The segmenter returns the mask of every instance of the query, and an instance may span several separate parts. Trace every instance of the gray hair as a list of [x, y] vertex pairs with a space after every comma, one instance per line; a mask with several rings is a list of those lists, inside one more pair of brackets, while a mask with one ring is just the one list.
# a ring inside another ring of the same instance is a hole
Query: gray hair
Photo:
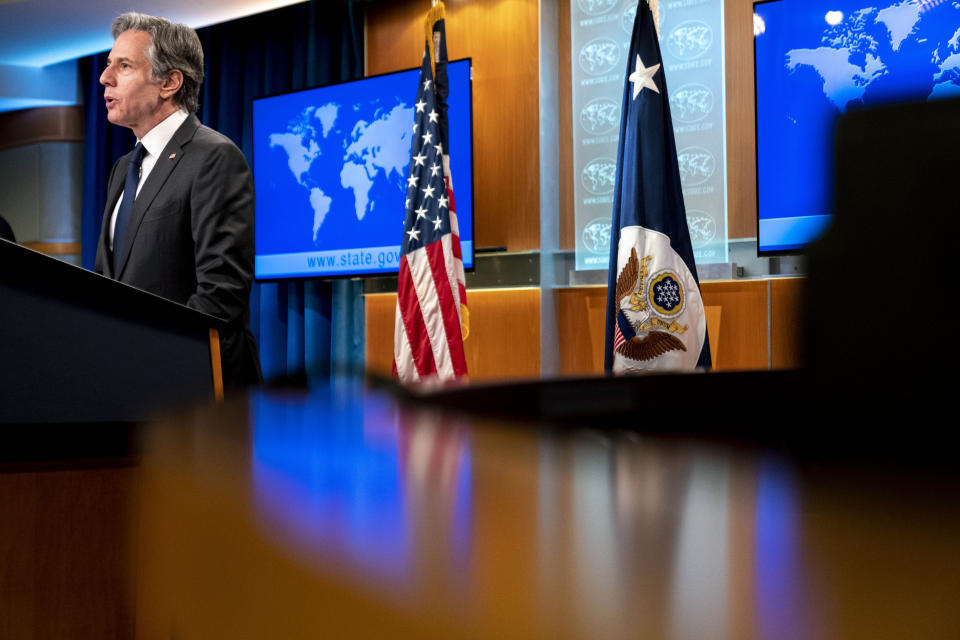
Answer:
[[116, 17], [111, 26], [111, 32], [114, 39], [124, 32], [130, 30], [142, 31], [150, 35], [152, 42], [145, 54], [152, 67], [152, 79], [157, 82], [162, 81], [174, 69], [180, 70], [183, 76], [183, 85], [174, 96], [174, 102], [190, 113], [194, 113], [198, 107], [199, 90], [203, 80], [203, 50], [199, 39], [195, 31], [187, 25], [174, 23], [164, 18], [133, 12], [129, 12]]

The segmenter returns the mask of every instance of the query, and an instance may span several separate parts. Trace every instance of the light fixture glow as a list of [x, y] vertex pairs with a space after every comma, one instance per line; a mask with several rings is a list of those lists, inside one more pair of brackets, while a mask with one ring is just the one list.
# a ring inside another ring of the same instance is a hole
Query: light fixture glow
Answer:
[[765, 32], [765, 23], [762, 17], [755, 13], [753, 15], [753, 32], [755, 37]]
[[825, 16], [825, 20], [829, 25], [834, 26], [838, 25], [842, 21], [844, 16], [842, 11], [828, 11]]

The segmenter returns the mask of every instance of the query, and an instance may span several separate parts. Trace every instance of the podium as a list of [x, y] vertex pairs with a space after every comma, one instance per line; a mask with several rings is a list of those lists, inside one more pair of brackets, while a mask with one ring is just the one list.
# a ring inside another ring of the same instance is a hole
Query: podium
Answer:
[[224, 325], [219, 319], [15, 244], [0, 239], [0, 424], [25, 424], [130, 423], [149, 419], [170, 409], [222, 397], [222, 379], [219, 354], [219, 331]]

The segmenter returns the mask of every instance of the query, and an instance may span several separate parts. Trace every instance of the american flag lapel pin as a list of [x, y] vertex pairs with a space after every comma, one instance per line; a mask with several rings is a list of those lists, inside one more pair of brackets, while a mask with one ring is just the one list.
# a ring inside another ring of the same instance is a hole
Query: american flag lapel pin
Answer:
[[176, 155], [176, 153], [171, 153], [168, 158], [169, 159], [174, 159]]

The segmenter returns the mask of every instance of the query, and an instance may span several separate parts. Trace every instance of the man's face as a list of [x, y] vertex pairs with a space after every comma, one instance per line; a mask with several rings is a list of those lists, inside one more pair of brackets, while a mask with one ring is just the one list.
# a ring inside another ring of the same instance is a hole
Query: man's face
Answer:
[[129, 29], [118, 36], [109, 55], [107, 66], [100, 78], [100, 83], [105, 86], [104, 96], [108, 113], [107, 117], [111, 123], [131, 128], [139, 139], [162, 120], [164, 104], [161, 98], [161, 83], [151, 80], [151, 67], [145, 53], [152, 43], [149, 33]]

